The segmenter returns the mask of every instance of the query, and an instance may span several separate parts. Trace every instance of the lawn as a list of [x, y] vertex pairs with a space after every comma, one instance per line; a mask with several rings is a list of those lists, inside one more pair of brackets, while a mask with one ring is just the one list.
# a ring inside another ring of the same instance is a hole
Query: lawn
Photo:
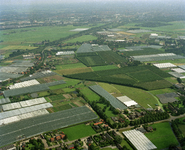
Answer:
[[63, 42], [68, 43], [72, 43], [79, 42], [90, 41], [95, 40], [98, 38], [92, 35], [84, 35], [76, 38], [74, 38]]
[[173, 132], [169, 123], [170, 122], [165, 122], [163, 123], [153, 124], [152, 127], [157, 129], [155, 130], [157, 131], [155, 131], [148, 133], [145, 134], [149, 140], [151, 140], [152, 143], [159, 149], [163, 149], [168, 148], [170, 144], [174, 144], [178, 145], [178, 142]]
[[80, 68], [86, 68], [86, 66], [82, 63], [74, 63], [76, 64], [72, 64], [60, 65], [56, 65], [56, 69], [59, 70], [67, 69]]
[[80, 90], [82, 94], [83, 94], [91, 101], [96, 101], [100, 99], [100, 96], [95, 93], [87, 87], [84, 88]]
[[0, 96], [0, 99], [4, 98], [4, 96]]
[[124, 86], [118, 85], [111, 85], [117, 89], [123, 94], [127, 96], [137, 102], [137, 103], [145, 108], [149, 108], [148, 103], [151, 107], [155, 108], [155, 104], [158, 104], [157, 100], [149, 93], [141, 89]]
[[[82, 124], [74, 126], [67, 128], [61, 130], [66, 134], [67, 134], [67, 136], [70, 141], [81, 138], [95, 134], [97, 133], [92, 129], [92, 128], [89, 124], [88, 126], [84, 124]], [[86, 132], [83, 132], [84, 131]]]
[[185, 136], [185, 125], [179, 124], [178, 125], [178, 126], [184, 136]]
[[129, 145], [127, 141], [123, 139], [120, 145], [123, 147], [124, 146], [126, 146], [129, 150], [133, 150], [133, 148]]
[[103, 66], [91, 67], [93, 70], [94, 71], [96, 71], [105, 70], [119, 68], [117, 66], [113, 65], [106, 65], [108, 66]]

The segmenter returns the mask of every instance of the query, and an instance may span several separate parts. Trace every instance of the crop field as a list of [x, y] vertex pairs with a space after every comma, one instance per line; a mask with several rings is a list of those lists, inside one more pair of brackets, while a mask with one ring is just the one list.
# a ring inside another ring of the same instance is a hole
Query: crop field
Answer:
[[93, 53], [95, 52], [89, 53], [78, 53], [77, 56], [78, 59], [87, 66], [99, 66], [103, 65], [116, 64], [121, 64], [127, 61], [125, 57], [123, 57], [112, 51], [99, 51], [101, 52]]
[[[61, 130], [66, 134], [67, 134], [68, 139], [71, 141], [73, 140], [82, 138], [88, 136], [95, 134], [97, 133], [92, 129], [92, 128], [89, 124], [88, 126], [84, 124], [82, 124], [74, 126], [67, 128]], [[84, 131], [86, 132], [81, 132]]]
[[97, 56], [92, 56], [78, 57], [79, 60], [87, 66], [89, 67], [92, 66], [96, 66], [105, 65], [105, 63], [101, 58], [100, 56], [96, 55]]
[[57, 106], [52, 108], [53, 111], [56, 112], [64, 110], [71, 109], [73, 107], [69, 104], [64, 104], [66, 105]]
[[53, 101], [65, 99], [66, 98], [62, 95], [55, 95], [53, 96], [49, 96], [49, 98]]
[[92, 69], [88, 67], [84, 68], [80, 68], [68, 69], [59, 70], [55, 70], [55, 72], [62, 75], [73, 74], [81, 73], [88, 72], [92, 72]]
[[77, 38], [74, 38], [63, 42], [68, 43], [82, 42], [94, 40], [98, 39], [97, 38], [97, 37], [90, 35], [84, 35]]
[[79, 91], [86, 96], [90, 101], [96, 101], [100, 99], [100, 96], [95, 93], [87, 87], [84, 88]]
[[152, 143], [159, 149], [163, 149], [168, 148], [170, 144], [173, 144], [178, 145], [178, 142], [170, 126], [169, 122], [165, 122], [163, 123], [153, 124], [152, 127], [157, 129], [155, 130], [157, 131], [149, 132], [151, 133], [146, 133], [145, 136], [150, 139]]
[[98, 54], [106, 63], [107, 64], [115, 63], [116, 64], [120, 64], [126, 62], [127, 62], [126, 58], [121, 56], [116, 53], [112, 51], [108, 51], [104, 52], [98, 52]]
[[172, 77], [169, 74], [153, 66], [134, 66], [132, 67], [125, 67], [118, 69], [112, 69], [108, 70], [96, 71], [89, 73], [90, 72], [70, 75], [66, 75], [66, 77], [84, 80], [96, 81], [100, 82], [104, 82], [116, 84], [123, 85], [138, 87], [148, 90], [153, 90], [158, 89], [171, 87], [172, 85], [171, 83], [165, 80], [163, 79], [167, 77]]
[[59, 65], [56, 65], [56, 69], [59, 70], [68, 69], [81, 68], [85, 68], [86, 66], [84, 64], [80, 63], [76, 63], [74, 64]]
[[155, 108], [155, 104], [158, 104], [158, 101], [149, 93], [141, 89], [130, 87], [117, 85], [113, 84], [115, 85], [111, 85], [114, 87], [122, 93], [122, 94], [127, 96], [138, 103], [140, 105], [145, 108], [149, 108], [148, 103], [151, 107]]
[[119, 52], [122, 53], [125, 55], [132, 56], [146, 55], [149, 55], [162, 53], [165, 51], [163, 49], [159, 50], [150, 48], [147, 49], [135, 51], [129, 51]]
[[148, 70], [142, 70], [144, 71], [140, 71], [129, 73], [131, 74], [127, 73], [127, 74], [138, 81], [144, 82], [153, 81], [159, 80], [163, 80], [163, 78], [153, 73], [152, 71]]
[[112, 85], [111, 84], [99, 82], [98, 85], [99, 85], [108, 92], [112, 94], [119, 93], [121, 93], [119, 90]]
[[157, 95], [166, 93], [170, 93], [175, 92], [175, 90], [170, 88], [163, 88], [165, 89], [156, 90], [148, 91], [151, 93], [156, 96]]
[[142, 29], [150, 30], [163, 31], [176, 33], [180, 33], [182, 35], [185, 30], [184, 31], [185, 27], [185, 22], [183, 21], [173, 21], [175, 22], [170, 22], [168, 23], [172, 25], [167, 25], [156, 27], [149, 27], [135, 26], [137, 24], [133, 23], [127, 24], [124, 26], [123, 26], [118, 27], [122, 29], [127, 28], [137, 28], [135, 27], [139, 28], [138, 27]]
[[91, 67], [93, 70], [93, 71], [97, 71], [104, 70], [114, 69], [119, 68], [117, 66], [113, 65], [106, 65], [108, 66], [103, 66]]
[[[50, 26], [36, 27], [26, 28], [25, 30], [21, 29], [4, 30], [0, 31], [0, 36], [3, 41], [0, 45], [18, 45], [22, 43], [23, 44], [27, 45], [27, 46], [33, 43], [40, 42], [45, 40], [49, 40], [52, 41], [57, 40], [64, 37], [77, 33], [78, 32], [71, 32], [70, 30], [77, 28], [72, 26], [72, 25], [68, 26], [62, 26], [64, 27], [58, 26]], [[3, 34], [7, 34], [8, 35], [3, 35]]]
[[28, 46], [14, 45], [12, 46], [6, 46], [2, 48], [0, 48], [2, 50], [9, 50], [16, 49], [27, 50], [31, 50], [36, 48], [38, 47]]
[[39, 92], [38, 94], [41, 98], [42, 97], [50, 95], [51, 94], [46, 91], [43, 92]]

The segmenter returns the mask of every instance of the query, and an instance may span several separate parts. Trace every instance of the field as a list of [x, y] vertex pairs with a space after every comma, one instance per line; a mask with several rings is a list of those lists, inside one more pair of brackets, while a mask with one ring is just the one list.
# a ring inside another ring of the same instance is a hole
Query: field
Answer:
[[[113, 114], [112, 111], [109, 110], [109, 106], [108, 108], [106, 108], [105, 114], [109, 117], [114, 117], [117, 116]], [[100, 103], [96, 104], [101, 107], [103, 109], [106, 105]]]
[[68, 69], [81, 68], [86, 68], [86, 66], [84, 64], [80, 63], [76, 63], [74, 64], [59, 65], [56, 65], [56, 69], [59, 70]]
[[80, 90], [82, 94], [83, 94], [91, 101], [96, 101], [100, 99], [99, 95], [98, 95], [88, 88], [86, 87]]
[[53, 96], [49, 96], [49, 99], [53, 101], [64, 99], [66, 98], [62, 95], [55, 95]]
[[106, 65], [108, 66], [103, 66], [91, 67], [93, 70], [94, 71], [106, 70], [118, 68], [117, 66], [113, 65]]
[[92, 72], [92, 70], [93, 69], [89, 68], [85, 67], [87, 68], [81, 68], [67, 69], [59, 70], [55, 70], [55, 72], [62, 75], [73, 74], [81, 73], [88, 72]]
[[28, 46], [14, 45], [12, 46], [6, 46], [2, 48], [0, 48], [2, 50], [9, 50], [16, 49], [27, 50], [31, 50], [36, 48], [38, 47]]
[[170, 126], [169, 122], [166, 122], [164, 123], [153, 124], [152, 127], [157, 129], [155, 130], [157, 131], [155, 131], [148, 133], [145, 134], [150, 141], [151, 139], [151, 141], [159, 150], [162, 149], [168, 148], [170, 144], [174, 144], [178, 145], [178, 142]]
[[87, 66], [89, 67], [89, 66], [93, 67], [91, 66], [97, 66], [115, 64], [122, 64], [126, 62], [127, 61], [125, 57], [123, 57], [112, 51], [98, 51], [100, 52], [92, 53], [81, 53], [77, 54], [77, 58], [83, 63]]
[[77, 38], [74, 38], [63, 42], [68, 43], [82, 42], [96, 40], [97, 38], [97, 37], [90, 35], [84, 35]]
[[89, 73], [90, 72], [84, 73], [74, 74], [70, 75], [66, 75], [66, 77], [78, 79], [82, 80], [86, 80], [102, 82], [117, 84], [121, 85], [125, 85], [134, 87], [138, 87], [143, 89], [150, 90], [160, 89], [169, 87], [173, 86], [171, 85], [173, 84], [163, 79], [167, 77], [172, 77], [169, 74], [153, 66], [135, 66], [131, 67], [125, 67], [118, 69], [112, 69], [106, 70], [96, 71]]
[[[77, 28], [72, 26], [72, 25], [68, 26], [62, 26], [64, 27], [58, 26], [52, 26], [34, 27], [24, 29], [20, 29], [4, 30], [0, 31], [0, 36], [3, 41], [0, 45], [9, 45], [9, 46], [13, 45], [28, 46], [33, 43], [41, 42], [45, 40], [49, 40], [52, 41], [57, 40], [64, 37], [77, 33], [78, 32], [71, 32], [70, 30]], [[4, 49], [7, 49], [5, 46]]]
[[[70, 141], [81, 138], [95, 134], [97, 133], [90, 127], [92, 126], [88, 126], [84, 124], [81, 124], [79, 125], [74, 126], [67, 128], [61, 130], [66, 134], [67, 134], [67, 136]], [[83, 132], [84, 131], [86, 132]]]
[[135, 101], [140, 105], [145, 108], [149, 108], [148, 103], [151, 107], [155, 108], [155, 104], [158, 104], [157, 100], [150, 94], [147, 92], [141, 89], [135, 88], [125, 86], [115, 85], [111, 85], [113, 86], [121, 92], [122, 94], [127, 96]]
[[43, 92], [39, 92], [38, 94], [41, 98], [42, 97], [50, 95], [51, 94], [46, 91]]
[[147, 29], [158, 31], [162, 31], [176, 33], [180, 33], [182, 35], [184, 31], [185, 32], [184, 28], [185, 30], [185, 25], [184, 21], [173, 21], [175, 22], [170, 22], [168, 23], [172, 25], [167, 25], [156, 27], [149, 27], [135, 26], [137, 24], [133, 23], [127, 24], [125, 26], [121, 26], [118, 28], [127, 28], [125, 29], [132, 28], [137, 28], [135, 27], [139, 28], [149, 30]]
[[156, 95], [160, 94], [169, 93], [175, 92], [175, 90], [170, 88], [163, 88], [165, 89], [156, 90], [148, 91], [151, 93], [156, 96]]
[[129, 51], [119, 52], [122, 53], [125, 55], [131, 56], [146, 55], [157, 54], [162, 53], [165, 51], [163, 49], [159, 50], [150, 48], [147, 49], [134, 51]]

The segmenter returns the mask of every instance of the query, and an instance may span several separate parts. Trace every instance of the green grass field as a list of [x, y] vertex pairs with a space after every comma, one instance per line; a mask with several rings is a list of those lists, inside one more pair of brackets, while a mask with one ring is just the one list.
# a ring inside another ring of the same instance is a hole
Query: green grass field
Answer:
[[84, 35], [77, 38], [74, 38], [63, 42], [68, 43], [82, 42], [95, 40], [98, 38], [92, 35]]
[[84, 88], [80, 90], [90, 101], [96, 101], [100, 99], [99, 95], [98, 95], [91, 90], [87, 87]]
[[170, 126], [169, 122], [165, 122], [163, 123], [153, 124], [152, 127], [157, 129], [158, 130], [148, 133], [145, 134], [150, 141], [151, 139], [151, 141], [159, 150], [162, 149], [168, 148], [170, 144], [174, 144], [178, 145], [178, 142]]
[[111, 84], [99, 82], [98, 85], [99, 85], [108, 92], [111, 93], [122, 93], [116, 88], [114, 87], [116, 86], [111, 85]]
[[[113, 114], [112, 111], [109, 110], [109, 106], [108, 109], [107, 107], [105, 113], [108, 117], [112, 117], [117, 116]], [[99, 103], [96, 104], [101, 107], [103, 109], [106, 105]]]
[[168, 93], [175, 92], [175, 90], [170, 88], [166, 88], [164, 89], [156, 90], [148, 91], [151, 93], [156, 96], [156, 95], [161, 94]]
[[[67, 134], [67, 136], [70, 141], [81, 138], [95, 134], [97, 133], [91, 128], [93, 127], [89, 126], [86, 126], [85, 124], [82, 124], [74, 126], [67, 128], [61, 130], [66, 134]], [[86, 132], [83, 132], [84, 131]]]
[[54, 111], [55, 112], [64, 110], [71, 109], [73, 107], [69, 104], [64, 104], [66, 105], [56, 106], [52, 108]]
[[145, 108], [149, 108], [148, 103], [151, 107], [155, 108], [155, 104], [158, 104], [157, 100], [150, 94], [147, 92], [141, 89], [135, 88], [124, 86], [117, 85], [113, 85], [115, 88], [119, 90], [122, 94], [127, 96], [135, 101], [140, 105]]
[[138, 23], [130, 23], [123, 26], [118, 27], [121, 28], [134, 28], [138, 27], [137, 28], [145, 29], [149, 30], [148, 29], [159, 31], [161, 31], [170, 32], [183, 34], [185, 32], [184, 28], [185, 30], [185, 22], [183, 21], [173, 21], [175, 22], [170, 22], [168, 23], [172, 25], [168, 25], [156, 27], [148, 27], [134, 26]]
[[4, 98], [4, 96], [0, 96], [0, 99]]
[[87, 68], [79, 68], [67, 69], [59, 70], [55, 70], [55, 72], [62, 75], [73, 74], [81, 73], [88, 72], [92, 72], [92, 70], [93, 69], [89, 68], [85, 67]]
[[96, 71], [105, 70], [119, 68], [117, 66], [113, 65], [106, 65], [108, 66], [103, 66], [91, 67], [93, 70], [94, 71]]
[[[21, 41], [24, 45], [26, 44], [27, 46], [31, 44], [36, 42], [40, 42], [45, 40], [49, 40], [52, 41], [57, 40], [64, 37], [74, 34], [78, 33], [76, 32], [71, 32], [70, 30], [77, 28], [71, 25], [69, 26], [52, 26], [34, 27], [24, 29], [27, 32], [22, 32], [23, 29], [22, 29], [2, 30], [0, 33], [1, 40], [5, 41], [0, 44], [1, 45], [17, 45], [21, 44]], [[5, 34], [7, 33], [10, 35], [2, 35]], [[15, 32], [16, 33], [11, 33], [11, 32]], [[4, 48], [6, 48], [5, 46]]]
[[56, 69], [59, 70], [67, 69], [80, 68], [86, 68], [86, 66], [84, 64], [80, 63], [76, 63], [74, 64], [60, 65], [56, 65]]
[[129, 150], [133, 150], [133, 148], [129, 145], [127, 141], [123, 139], [120, 145], [122, 146], [126, 146]]

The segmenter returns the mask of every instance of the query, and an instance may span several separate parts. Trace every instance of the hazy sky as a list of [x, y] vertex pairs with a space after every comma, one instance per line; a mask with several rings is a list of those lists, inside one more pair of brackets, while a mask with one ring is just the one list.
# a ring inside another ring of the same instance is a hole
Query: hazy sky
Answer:
[[[43, 4], [54, 3], [52, 4], [61, 3], [69, 3], [84, 2], [110, 2], [125, 1], [144, 1], [150, 3], [152, 1], [162, 1], [160, 0], [0, 0], [0, 5], [7, 4], [29, 4], [27, 5], [34, 4], [40, 4], [45, 3]], [[176, 1], [183, 3], [185, 3], [185, 0], [162, 0], [163, 2], [165, 1], [169, 2], [167, 1], [174, 1], [178, 2]]]

